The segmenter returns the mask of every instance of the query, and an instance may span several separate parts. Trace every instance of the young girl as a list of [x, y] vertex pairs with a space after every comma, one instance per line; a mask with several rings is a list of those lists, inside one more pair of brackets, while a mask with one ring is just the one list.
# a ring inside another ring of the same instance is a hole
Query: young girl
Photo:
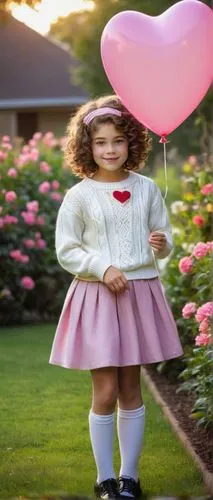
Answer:
[[[140, 383], [140, 365], [178, 357], [183, 353], [174, 320], [164, 294], [154, 259], [168, 256], [172, 248], [171, 230], [164, 202], [158, 188], [152, 180], [137, 173], [147, 156], [150, 146], [147, 130], [128, 112], [117, 96], [107, 96], [83, 105], [69, 123], [65, 157], [72, 170], [83, 180], [68, 190], [59, 210], [56, 227], [56, 251], [60, 265], [75, 277], [68, 291], [57, 329], [49, 362], [67, 368], [90, 370], [93, 388], [92, 408], [89, 414], [89, 428], [92, 447], [97, 469], [97, 481], [94, 487], [95, 495], [101, 498], [140, 497], [141, 489], [137, 466], [143, 443], [145, 412]], [[121, 459], [120, 475], [117, 481], [113, 465], [114, 412], [118, 400], [117, 427]]]

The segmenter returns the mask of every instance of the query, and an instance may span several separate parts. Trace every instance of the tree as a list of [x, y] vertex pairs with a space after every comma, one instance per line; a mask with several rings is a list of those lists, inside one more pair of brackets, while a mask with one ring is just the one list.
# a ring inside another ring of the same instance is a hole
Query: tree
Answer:
[[[95, 8], [91, 11], [85, 11], [69, 15], [68, 17], [59, 19], [51, 28], [50, 35], [68, 44], [73, 54], [80, 63], [76, 68], [75, 77], [75, 83], [79, 83], [85, 87], [91, 97], [97, 96], [113, 92], [106, 76], [102, 65], [100, 53], [100, 41], [102, 32], [105, 26], [112, 16], [119, 12], [130, 9], [129, 0], [94, 0]], [[207, 130], [210, 131], [210, 113], [205, 99], [202, 108], [202, 112], [199, 107], [197, 112], [196, 110], [171, 136], [172, 146], [176, 146], [183, 157], [189, 154], [198, 154], [202, 152], [204, 143], [206, 144], [206, 135], [204, 134], [206, 119], [208, 120], [208, 125]], [[131, 0], [131, 10], [140, 11], [149, 15], [158, 15], [174, 4], [174, 0], [138, 0]], [[210, 7], [213, 0], [207, 0], [205, 3]], [[201, 112], [201, 117], [196, 126], [196, 120]]]
[[[104, 27], [111, 18], [117, 13], [125, 10], [129, 10], [129, 0], [94, 0], [95, 6], [93, 10], [72, 14], [65, 18], [62, 18], [51, 27], [50, 34], [51, 35], [67, 43], [71, 48], [74, 54], [81, 64], [76, 71], [76, 81], [84, 85], [92, 97], [113, 91], [108, 81], [103, 68], [100, 55], [100, 39]], [[150, 4], [150, 0], [131, 0], [131, 9], [153, 15], [157, 15], [175, 3], [173, 0], [153, 0]]]
[[[76, 70], [76, 82], [84, 85], [92, 97], [102, 94], [106, 94], [112, 90], [104, 71], [101, 60], [100, 53], [100, 42], [102, 31], [107, 23], [116, 13], [130, 9], [129, 0], [93, 0], [95, 6], [93, 10], [71, 14], [65, 18], [60, 18], [51, 28], [50, 35], [68, 44], [76, 58], [80, 61], [80, 65]], [[131, 9], [151, 15], [158, 15], [168, 8], [174, 5], [174, 0], [145, 0], [131, 0]], [[207, 0], [205, 3], [211, 7], [212, 0]]]

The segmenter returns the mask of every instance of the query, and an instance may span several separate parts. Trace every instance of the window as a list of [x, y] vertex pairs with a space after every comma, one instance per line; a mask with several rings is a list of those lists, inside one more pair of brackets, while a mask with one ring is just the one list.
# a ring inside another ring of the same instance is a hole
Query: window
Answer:
[[17, 135], [27, 141], [32, 138], [33, 134], [38, 131], [38, 116], [36, 112], [18, 112], [17, 115]]

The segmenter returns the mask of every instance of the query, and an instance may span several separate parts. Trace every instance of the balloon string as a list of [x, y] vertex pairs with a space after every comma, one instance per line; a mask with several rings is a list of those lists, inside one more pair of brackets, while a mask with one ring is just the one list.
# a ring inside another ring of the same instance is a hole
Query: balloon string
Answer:
[[165, 200], [168, 192], [168, 183], [167, 166], [167, 162], [166, 147], [166, 143], [170, 142], [167, 139], [165, 135], [162, 135], [160, 141], [158, 142], [163, 143], [164, 153], [164, 165], [165, 183], [165, 193], [163, 198], [165, 202]]
[[167, 166], [166, 149], [166, 143], [163, 144], [164, 150], [164, 165], [165, 181], [165, 193], [163, 198], [165, 202], [165, 200], [168, 192], [168, 183]]

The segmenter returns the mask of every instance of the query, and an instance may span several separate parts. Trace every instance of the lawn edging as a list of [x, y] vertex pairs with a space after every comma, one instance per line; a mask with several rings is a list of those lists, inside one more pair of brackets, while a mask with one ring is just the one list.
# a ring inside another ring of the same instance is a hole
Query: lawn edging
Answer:
[[208, 471], [205, 464], [195, 451], [189, 439], [181, 427], [176, 418], [171, 410], [168, 405], [160, 394], [155, 384], [145, 368], [141, 366], [141, 374], [149, 390], [153, 396], [157, 404], [161, 407], [164, 414], [167, 419], [171, 425], [177, 436], [183, 445], [186, 450], [191, 456], [194, 462], [202, 474], [204, 483], [207, 490], [213, 496], [213, 474]]

